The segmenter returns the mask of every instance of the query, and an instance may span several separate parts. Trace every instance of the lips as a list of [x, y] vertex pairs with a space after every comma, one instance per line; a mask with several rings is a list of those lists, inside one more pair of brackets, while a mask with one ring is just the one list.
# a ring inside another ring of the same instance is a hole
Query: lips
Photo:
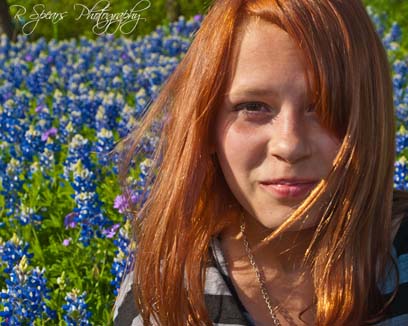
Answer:
[[310, 192], [317, 185], [318, 181], [309, 179], [290, 179], [292, 180], [284, 179], [277, 180], [273, 180], [260, 183], [261, 188], [279, 198], [294, 198], [303, 196]]
[[316, 183], [318, 180], [310, 178], [278, 178], [280, 179], [275, 179], [267, 180], [260, 182], [263, 184], [283, 184], [288, 185], [305, 184]]

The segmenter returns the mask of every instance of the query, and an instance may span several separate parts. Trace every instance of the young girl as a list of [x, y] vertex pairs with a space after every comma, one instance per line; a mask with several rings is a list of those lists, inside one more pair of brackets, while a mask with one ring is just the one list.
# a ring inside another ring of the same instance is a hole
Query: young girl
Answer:
[[321, 325], [408, 325], [408, 208], [408, 193], [393, 190], [395, 150], [395, 123], [390, 72], [385, 51], [360, 0], [215, 0], [189, 50], [147, 113], [140, 128], [126, 139], [131, 145], [122, 169], [123, 179], [130, 161], [135, 156], [144, 136], [159, 118], [164, 123], [152, 170], [155, 176], [147, 202], [135, 215], [134, 226], [137, 243], [134, 271], [126, 277], [116, 303], [114, 325]]

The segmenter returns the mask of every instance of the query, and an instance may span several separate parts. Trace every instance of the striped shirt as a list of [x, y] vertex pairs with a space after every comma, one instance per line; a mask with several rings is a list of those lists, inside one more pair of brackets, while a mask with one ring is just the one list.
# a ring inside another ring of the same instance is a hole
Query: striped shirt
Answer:
[[[226, 262], [221, 249], [221, 245], [219, 239], [215, 237], [211, 239], [210, 252], [213, 259], [206, 269], [205, 287], [204, 292], [206, 305], [210, 318], [215, 326], [253, 326], [255, 325], [251, 317], [241, 302], [228, 274]], [[408, 326], [408, 219], [404, 218], [394, 239], [392, 249], [392, 255], [396, 258], [400, 275], [399, 284], [399, 289], [396, 296], [388, 310], [385, 319], [374, 325], [387, 326]], [[136, 309], [135, 302], [132, 291], [133, 271], [127, 275], [122, 284], [114, 308], [114, 326], [143, 326], [142, 320]], [[380, 290], [385, 297], [390, 296], [396, 284], [396, 279], [394, 273], [388, 273], [385, 284]]]

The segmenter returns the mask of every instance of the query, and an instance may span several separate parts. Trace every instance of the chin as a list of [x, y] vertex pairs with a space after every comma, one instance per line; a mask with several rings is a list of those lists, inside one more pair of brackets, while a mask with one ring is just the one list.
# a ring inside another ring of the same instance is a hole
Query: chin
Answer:
[[[292, 212], [285, 214], [282, 218], [278, 218], [268, 219], [256, 218], [257, 222], [262, 226], [267, 229], [274, 230], [278, 228], [285, 222], [288, 220], [293, 211]], [[306, 220], [301, 220], [296, 222], [288, 228], [285, 230], [290, 231], [299, 231], [308, 229], [316, 227], [319, 221], [316, 219], [312, 219], [310, 218]]]

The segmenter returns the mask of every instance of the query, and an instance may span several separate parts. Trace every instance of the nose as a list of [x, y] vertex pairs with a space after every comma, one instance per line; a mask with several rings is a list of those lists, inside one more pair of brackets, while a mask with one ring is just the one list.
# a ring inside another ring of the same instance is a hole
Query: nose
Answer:
[[273, 131], [268, 144], [268, 153], [277, 159], [289, 163], [294, 164], [307, 158], [311, 155], [311, 147], [310, 138], [308, 134], [308, 128], [306, 120], [303, 114], [296, 110], [293, 106], [283, 107], [270, 126]]

